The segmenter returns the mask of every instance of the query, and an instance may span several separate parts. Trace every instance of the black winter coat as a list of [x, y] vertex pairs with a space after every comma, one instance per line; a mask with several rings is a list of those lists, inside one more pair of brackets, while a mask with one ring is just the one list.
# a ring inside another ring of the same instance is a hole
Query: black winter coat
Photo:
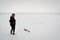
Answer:
[[11, 16], [9, 21], [10, 23], [10, 25], [16, 25], [16, 21], [14, 17]]

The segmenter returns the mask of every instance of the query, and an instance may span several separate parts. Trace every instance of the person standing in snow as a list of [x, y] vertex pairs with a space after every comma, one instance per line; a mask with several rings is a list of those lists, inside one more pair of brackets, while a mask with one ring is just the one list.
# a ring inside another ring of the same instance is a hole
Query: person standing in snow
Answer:
[[[10, 15], [10, 20], [9, 20], [11, 28], [10, 34], [16, 35], [15, 34], [15, 24], [16, 26], [15, 14], [13, 12], [11, 16]], [[12, 32], [13, 32], [13, 33], [12, 34]]]

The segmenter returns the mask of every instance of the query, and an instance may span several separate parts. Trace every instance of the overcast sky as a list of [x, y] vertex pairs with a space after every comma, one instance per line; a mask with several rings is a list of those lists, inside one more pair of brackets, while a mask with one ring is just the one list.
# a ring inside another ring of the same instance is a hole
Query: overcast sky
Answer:
[[23, 12], [21, 13], [25, 12], [23, 13], [28, 12], [33, 12], [46, 13], [60, 13], [60, 0], [0, 0], [0, 12]]

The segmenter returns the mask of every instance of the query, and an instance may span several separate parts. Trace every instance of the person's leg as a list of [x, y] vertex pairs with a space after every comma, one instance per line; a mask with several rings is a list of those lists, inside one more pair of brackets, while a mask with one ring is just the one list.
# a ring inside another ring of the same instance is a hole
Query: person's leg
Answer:
[[13, 25], [13, 35], [15, 35], [15, 25]]
[[12, 31], [12, 25], [11, 28], [10, 34], [12, 34], [13, 29]]
[[15, 29], [13, 29], [13, 35], [15, 35]]
[[10, 34], [12, 34], [12, 30], [11, 28]]

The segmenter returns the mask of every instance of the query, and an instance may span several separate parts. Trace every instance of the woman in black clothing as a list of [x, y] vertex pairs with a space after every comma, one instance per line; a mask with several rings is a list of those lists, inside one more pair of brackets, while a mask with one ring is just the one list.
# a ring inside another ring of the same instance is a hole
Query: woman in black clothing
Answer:
[[[10, 20], [9, 20], [11, 28], [10, 34], [16, 35], [15, 34], [15, 24], [16, 26], [15, 14], [14, 13], [10, 16]], [[13, 34], [12, 32], [13, 30]]]

